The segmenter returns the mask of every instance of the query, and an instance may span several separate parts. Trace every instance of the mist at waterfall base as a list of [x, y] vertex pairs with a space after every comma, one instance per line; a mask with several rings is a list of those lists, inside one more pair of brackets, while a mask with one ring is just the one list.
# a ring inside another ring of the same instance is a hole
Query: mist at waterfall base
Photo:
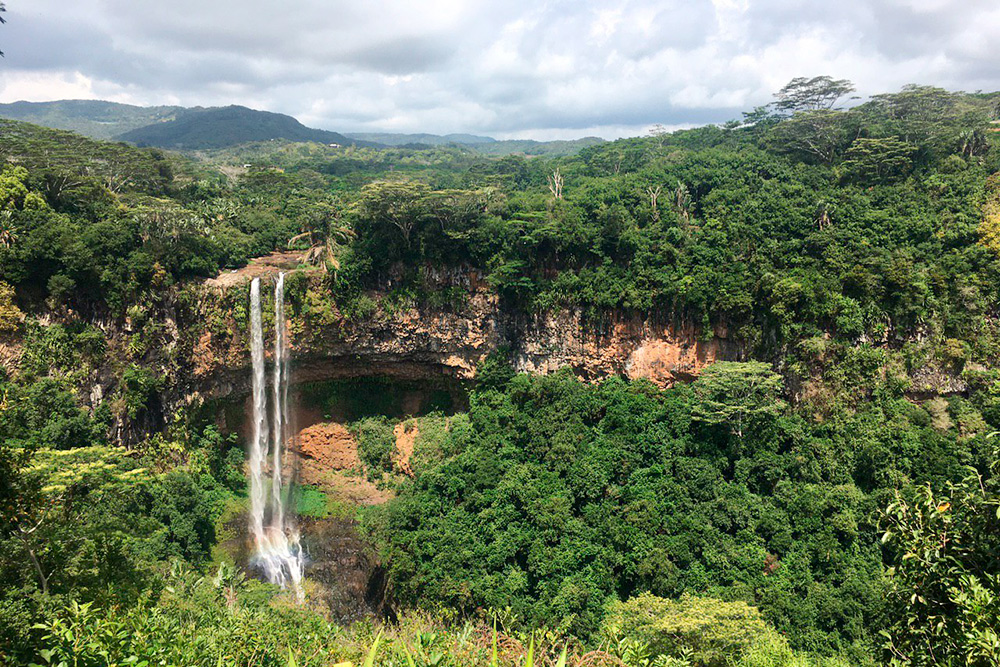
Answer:
[[290, 367], [284, 315], [284, 273], [280, 273], [275, 285], [275, 335], [270, 404], [270, 421], [261, 311], [260, 278], [252, 278], [250, 294], [250, 329], [252, 372], [253, 429], [249, 450], [250, 527], [254, 542], [254, 553], [250, 564], [260, 567], [268, 580], [283, 587], [292, 587], [301, 600], [304, 558], [294, 517], [288, 507], [290, 485], [285, 484], [282, 464], [290, 434], [289, 421], [288, 388]]

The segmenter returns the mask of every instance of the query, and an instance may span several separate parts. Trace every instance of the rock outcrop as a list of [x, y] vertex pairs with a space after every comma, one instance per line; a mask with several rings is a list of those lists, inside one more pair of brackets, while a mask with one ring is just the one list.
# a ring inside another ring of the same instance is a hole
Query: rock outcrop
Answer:
[[[494, 352], [506, 355], [518, 372], [549, 373], [567, 367], [584, 380], [595, 381], [615, 375], [646, 379], [662, 387], [694, 379], [712, 361], [745, 359], [750, 352], [721, 325], [711, 332], [662, 314], [613, 311], [595, 313], [574, 307], [529, 313], [523, 306], [506, 302], [475, 270], [422, 268], [422, 299], [398, 289], [401, 280], [388, 277], [382, 288], [359, 295], [342, 310], [331, 295], [328, 275], [315, 268], [298, 268], [300, 255], [286, 252], [256, 259], [243, 268], [203, 282], [163, 291], [153, 305], [121, 322], [92, 322], [107, 338], [107, 350], [101, 362], [91, 366], [78, 396], [91, 407], [110, 400], [114, 417], [113, 438], [125, 446], [162, 427], [188, 406], [216, 400], [241, 401], [250, 393], [247, 323], [248, 286], [254, 276], [268, 283], [281, 271], [286, 271], [286, 299], [294, 385], [362, 377], [384, 377], [411, 382], [461, 383], [473, 379], [481, 362]], [[137, 409], [133, 395], [128, 415], [121, 377], [130, 365], [158, 377], [157, 392]], [[913, 391], [923, 394], [964, 392], [966, 386], [956, 372], [911, 371]], [[20, 341], [8, 337], [0, 341], [0, 367], [15, 370], [21, 351]], [[790, 378], [790, 384], [801, 384], [810, 378]]]
[[[372, 292], [364, 296], [373, 308], [363, 318], [340, 312], [318, 284], [318, 274], [308, 274], [292, 302], [289, 338], [293, 349], [294, 381], [301, 383], [378, 374], [408, 380], [446, 377], [461, 380], [474, 379], [477, 366], [492, 352], [508, 353], [517, 371], [546, 374], [567, 366], [584, 379], [595, 380], [615, 375], [647, 379], [663, 387], [696, 377], [703, 367], [717, 359], [739, 359], [743, 353], [739, 345], [714, 332], [704, 338], [696, 328], [633, 313], [608, 313], [596, 321], [577, 308], [529, 315], [507, 304], [472, 270], [452, 270], [433, 273], [429, 290], [463, 292], [462, 304], [440, 307], [390, 302], [386, 292]], [[185, 383], [190, 395], [217, 397], [245, 392], [246, 342], [238, 321], [221, 331], [200, 325], [191, 346], [189, 373]], [[219, 316], [208, 311], [227, 300], [226, 294], [242, 292], [251, 276], [265, 277], [284, 269], [287, 258], [283, 254], [273, 266], [259, 261], [243, 272], [229, 274], [204, 284], [201, 311], [193, 314], [194, 323], [211, 321]]]

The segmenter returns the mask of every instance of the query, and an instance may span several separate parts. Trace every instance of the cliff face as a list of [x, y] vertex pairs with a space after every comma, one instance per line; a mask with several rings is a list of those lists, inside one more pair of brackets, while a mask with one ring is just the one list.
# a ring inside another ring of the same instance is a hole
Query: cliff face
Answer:
[[[493, 352], [505, 353], [519, 372], [547, 373], [567, 367], [583, 379], [593, 381], [615, 375], [647, 379], [662, 387], [693, 379], [712, 361], [746, 359], [748, 352], [722, 329], [707, 333], [654, 316], [613, 311], [594, 318], [574, 308], [530, 314], [505, 303], [477, 273], [468, 270], [424, 271], [425, 303], [420, 303], [390, 285], [360, 296], [344, 312], [337, 307], [325, 285], [327, 277], [316, 269], [298, 269], [299, 255], [281, 252], [216, 278], [165, 292], [158, 301], [133, 308], [124, 322], [91, 322], [107, 340], [103, 357], [75, 367], [80, 399], [92, 407], [108, 402], [114, 419], [112, 440], [130, 445], [159, 430], [187, 407], [211, 400], [240, 401], [250, 394], [248, 323], [249, 282], [258, 276], [263, 282], [265, 332], [273, 327], [273, 285], [279, 271], [286, 271], [286, 310], [295, 384], [378, 375], [408, 381], [472, 380], [481, 361]], [[957, 373], [928, 362], [907, 371], [912, 392], [920, 396], [962, 392], [966, 386]], [[785, 378], [796, 401], [823, 388], [822, 371], [835, 363], [821, 360], [808, 376]], [[0, 340], [0, 364], [9, 372], [17, 372], [23, 341], [9, 335]], [[139, 369], [154, 379], [134, 385], [156, 389], [137, 399], [123, 380], [129, 368]], [[34, 318], [43, 327], [61, 320], [53, 313], [42, 313]]]
[[[613, 313], [598, 321], [589, 320], [579, 309], [528, 315], [509, 307], [472, 271], [449, 271], [432, 275], [432, 290], [462, 292], [458, 305], [435, 307], [389, 301], [388, 294], [373, 292], [365, 296], [373, 309], [363, 317], [351, 317], [324, 298], [319, 275], [307, 272], [288, 282], [289, 338], [293, 349], [294, 381], [300, 383], [362, 375], [382, 375], [412, 380], [445, 376], [463, 381], [474, 378], [478, 363], [492, 353], [502, 350], [509, 354], [517, 371], [545, 374], [567, 366], [584, 379], [595, 380], [614, 375], [648, 379], [662, 387], [696, 376], [704, 366], [717, 359], [736, 359], [742, 354], [738, 345], [717, 334], [701, 338], [693, 328], [683, 328], [637, 315]], [[211, 322], [234, 294], [244, 297], [250, 276], [261, 277], [267, 285], [282, 265], [258, 263], [241, 275], [234, 273], [204, 285], [192, 318], [199, 332], [190, 349], [189, 376], [180, 382], [203, 397], [219, 397], [245, 390], [248, 359], [244, 324], [237, 315], [228, 319], [226, 328], [196, 325]]]
[[681, 327], [634, 314], [612, 313], [598, 322], [588, 321], [579, 309], [534, 315], [524, 322], [515, 317], [507, 345], [512, 349], [516, 370], [532, 373], [548, 373], [568, 366], [583, 378], [595, 380], [614, 375], [623, 375], [632, 379], [645, 378], [662, 387], [668, 387], [680, 380], [692, 380], [708, 364], [720, 359], [735, 360], [743, 353], [737, 344], [715, 333], [700, 338], [693, 327]]

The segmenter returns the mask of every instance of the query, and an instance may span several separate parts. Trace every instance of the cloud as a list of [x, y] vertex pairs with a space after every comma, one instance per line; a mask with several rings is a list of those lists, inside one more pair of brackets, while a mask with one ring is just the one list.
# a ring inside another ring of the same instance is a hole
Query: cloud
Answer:
[[1000, 7], [992, 0], [844, 0], [822, 4], [811, 0], [473, 0], [351, 0], [301, 0], [283, 5], [255, 0], [176, 0], [170, 3], [127, 0], [10, 0], [0, 42], [7, 55], [0, 70], [0, 101], [99, 98], [148, 104], [218, 105], [234, 103], [288, 113], [313, 126], [337, 130], [458, 131], [534, 137], [602, 133], [607, 137], [641, 133], [655, 123], [678, 126], [724, 121], [769, 100], [772, 93], [794, 76], [826, 74], [853, 80], [864, 95], [893, 90], [911, 81], [969, 90], [1000, 88], [1000, 73], [993, 65], [1000, 54]]

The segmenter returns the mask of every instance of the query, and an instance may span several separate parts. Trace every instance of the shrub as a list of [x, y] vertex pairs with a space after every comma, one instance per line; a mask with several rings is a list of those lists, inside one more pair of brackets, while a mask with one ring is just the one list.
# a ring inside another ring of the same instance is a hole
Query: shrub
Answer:
[[153, 398], [163, 388], [163, 379], [152, 372], [140, 366], [134, 364], [127, 367], [122, 376], [122, 390], [124, 403], [128, 417], [135, 419], [142, 411], [146, 409]]
[[359, 456], [367, 471], [370, 478], [378, 477], [381, 472], [391, 470], [392, 464], [392, 455], [395, 449], [395, 437], [392, 424], [386, 418], [378, 417], [368, 417], [355, 423], [352, 430], [357, 440]]
[[[997, 555], [1000, 551], [1000, 499], [996, 479], [997, 468], [995, 463], [988, 478], [973, 473], [961, 482], [947, 484], [942, 492], [928, 485], [900, 490], [881, 516], [885, 532], [882, 539], [889, 555], [890, 609], [888, 628], [883, 632], [885, 646], [897, 663], [916, 667], [947, 664], [1000, 665], [1000, 642], [995, 621], [1000, 613], [1000, 578], [997, 574]], [[990, 458], [997, 460], [995, 451]]]
[[726, 665], [728, 661], [746, 653], [755, 642], [770, 630], [757, 609], [743, 602], [728, 602], [712, 598], [685, 595], [677, 600], [663, 599], [647, 592], [623, 602], [617, 601], [611, 604], [601, 632], [608, 638], [629, 636], [647, 644], [653, 655], [688, 655], [694, 664], [709, 667]]
[[852, 665], [874, 665], [873, 660], [865, 660], [860, 663], [850, 663], [842, 657], [828, 657], [809, 655], [792, 650], [786, 638], [773, 630], [769, 630], [753, 640], [741, 657], [732, 663], [734, 667], [848, 667]]
[[9, 332], [18, 330], [24, 319], [24, 314], [18, 307], [15, 302], [14, 295], [14, 290], [10, 285], [5, 282], [0, 281], [0, 332]]
[[378, 311], [378, 306], [372, 298], [365, 294], [360, 294], [340, 305], [340, 311], [346, 320], [353, 321], [364, 321], [372, 317]]

